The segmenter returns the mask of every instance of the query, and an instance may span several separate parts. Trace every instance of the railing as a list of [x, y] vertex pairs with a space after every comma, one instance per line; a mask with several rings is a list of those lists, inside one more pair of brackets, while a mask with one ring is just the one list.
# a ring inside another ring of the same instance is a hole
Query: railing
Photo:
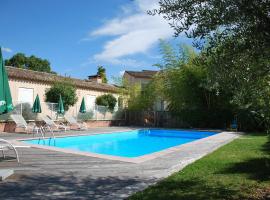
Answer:
[[[46, 115], [50, 117], [51, 119], [55, 120], [60, 118], [62, 117], [57, 114], [57, 109], [58, 105], [57, 103], [43, 102], [41, 102], [41, 108], [42, 112], [41, 114], [37, 114], [32, 112], [32, 103], [26, 103], [13, 101], [14, 109], [11, 113], [0, 115], [0, 120], [3, 121], [10, 120], [10, 114], [21, 114], [27, 120], [36, 120], [42, 115]], [[86, 113], [79, 113], [80, 104], [73, 105], [75, 106], [70, 107], [68, 111], [66, 111], [66, 114], [70, 115], [76, 118], [83, 120], [121, 120], [125, 119], [125, 111], [121, 110], [117, 108], [116, 107], [114, 111], [109, 111], [106, 107], [102, 106], [98, 106], [96, 105], [91, 109], [87, 109]]]

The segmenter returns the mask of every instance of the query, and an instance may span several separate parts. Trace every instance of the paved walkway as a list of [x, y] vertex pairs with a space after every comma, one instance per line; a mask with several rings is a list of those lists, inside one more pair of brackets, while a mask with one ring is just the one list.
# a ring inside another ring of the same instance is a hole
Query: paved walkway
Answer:
[[[15, 170], [15, 175], [0, 184], [0, 198], [5, 200], [14, 199], [18, 200], [23, 199], [119, 199], [123, 199], [135, 192], [141, 190], [180, 169], [238, 137], [238, 135], [228, 132], [225, 132], [206, 138], [182, 145], [182, 148], [174, 152], [152, 160], [137, 164], [91, 157], [64, 153], [55, 151], [33, 148], [18, 148], [21, 163], [17, 164], [14, 160], [6, 161], [0, 160], [0, 169], [10, 168]], [[111, 127], [109, 128], [93, 128], [87, 132], [92, 133], [129, 130], [130, 128]], [[0, 133], [0, 137], [9, 140], [27, 138], [31, 137], [24, 134], [20, 134]], [[83, 133], [78, 131], [76, 132], [71, 132], [65, 133], [71, 135]]]

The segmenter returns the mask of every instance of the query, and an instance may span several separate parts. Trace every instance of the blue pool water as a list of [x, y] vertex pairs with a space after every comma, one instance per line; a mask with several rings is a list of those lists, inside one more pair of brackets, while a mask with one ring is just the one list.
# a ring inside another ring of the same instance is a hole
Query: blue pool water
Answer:
[[132, 158], [148, 154], [166, 149], [171, 147], [176, 146], [213, 135], [218, 132], [192, 131], [173, 130], [155, 129], [147, 129], [145, 130], [137, 130], [125, 132], [121, 132], [106, 134], [89, 135], [83, 136], [68, 137], [56, 138], [55, 141], [48, 139], [44, 140], [26, 140], [27, 143], [59, 147], [61, 148], [101, 154], [119, 156]]

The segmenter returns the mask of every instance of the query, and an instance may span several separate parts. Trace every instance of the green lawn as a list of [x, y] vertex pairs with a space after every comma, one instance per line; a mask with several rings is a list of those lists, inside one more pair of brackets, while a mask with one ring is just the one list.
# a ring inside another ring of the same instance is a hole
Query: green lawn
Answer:
[[181, 171], [174, 174], [156, 185], [149, 188], [130, 197], [131, 200], [139, 199], [164, 200], [172, 200], [181, 199], [185, 200], [220, 199], [264, 199], [263, 196], [270, 195], [270, 139], [265, 135], [248, 134], [222, 147], [216, 151], [188, 166]]

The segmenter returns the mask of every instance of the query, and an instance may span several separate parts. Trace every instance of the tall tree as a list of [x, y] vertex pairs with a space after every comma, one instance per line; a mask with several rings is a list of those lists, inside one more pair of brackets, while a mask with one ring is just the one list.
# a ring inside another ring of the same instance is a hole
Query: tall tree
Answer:
[[5, 60], [5, 65], [10, 66], [21, 68], [28, 69], [36, 71], [41, 71], [43, 72], [56, 73], [51, 71], [51, 67], [49, 61], [45, 59], [42, 59], [32, 55], [28, 57], [24, 54], [22, 53], [18, 53], [9, 59]]
[[228, 37], [241, 37], [245, 44], [260, 47], [258, 45], [269, 46], [270, 38], [270, 17], [269, 13], [270, 9], [270, 1], [266, 0], [211, 0], [188, 0], [190, 1], [182, 0], [159, 0], [160, 8], [149, 13], [153, 14], [157, 13], [163, 15], [168, 21], [169, 19], [171, 25], [175, 30], [176, 36], [185, 31], [188, 37], [198, 38], [199, 39], [207, 37], [219, 37], [223, 38]]
[[97, 76], [98, 75], [100, 75], [102, 79], [103, 84], [104, 83], [107, 83], [108, 81], [107, 80], [106, 73], [106, 69], [102, 66], [98, 66]]
[[195, 39], [193, 44], [203, 50], [203, 55], [204, 63], [209, 69], [209, 80], [213, 86], [224, 91], [229, 91], [232, 93], [231, 102], [238, 106], [238, 110], [245, 110], [246, 115], [251, 115], [261, 118], [257, 121], [264, 121], [266, 125], [270, 127], [270, 112], [269, 108], [270, 102], [269, 88], [270, 76], [270, 15], [270, 0], [265, 0], [188, 0], [159, 0], [160, 8], [148, 13], [162, 15], [168, 20], [175, 31], [176, 36], [183, 32], [189, 37]]

